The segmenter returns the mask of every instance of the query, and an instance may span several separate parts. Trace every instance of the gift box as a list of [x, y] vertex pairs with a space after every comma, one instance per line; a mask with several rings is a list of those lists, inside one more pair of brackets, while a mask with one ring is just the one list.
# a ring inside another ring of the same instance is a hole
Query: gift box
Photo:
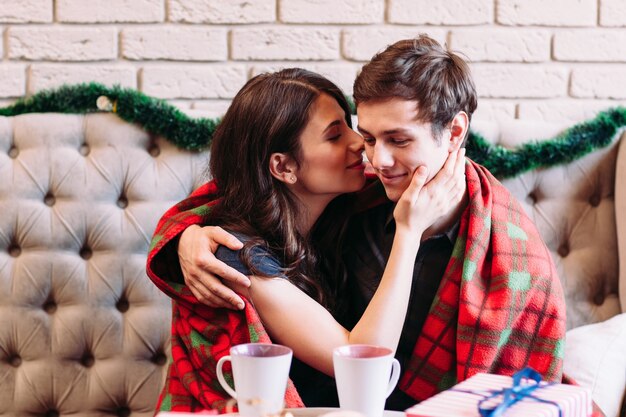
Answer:
[[447, 390], [436, 395], [406, 410], [407, 417], [572, 417], [589, 417], [592, 413], [592, 404], [590, 391], [579, 386], [541, 382], [541, 376], [531, 369], [527, 368], [523, 371], [518, 372], [514, 377], [488, 374], [477, 374]]

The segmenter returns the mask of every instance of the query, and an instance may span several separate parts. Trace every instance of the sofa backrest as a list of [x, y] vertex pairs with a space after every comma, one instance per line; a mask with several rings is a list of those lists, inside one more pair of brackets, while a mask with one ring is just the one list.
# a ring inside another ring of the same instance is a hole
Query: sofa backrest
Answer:
[[[83, 416], [151, 416], [166, 372], [171, 310], [168, 300], [145, 276], [145, 262], [150, 238], [161, 214], [206, 181], [207, 154], [182, 151], [111, 114], [70, 115], [52, 114], [31, 114], [8, 118], [0, 116], [0, 416], [35, 414], [51, 417], [68, 414]], [[623, 301], [626, 270], [619, 279], [619, 252], [625, 260], [626, 224], [614, 215], [626, 209], [626, 149], [618, 153], [619, 141], [610, 146], [565, 166], [532, 172], [505, 182], [537, 223], [555, 257], [566, 292], [570, 327], [600, 321], [620, 311], [618, 288], [620, 281]], [[530, 138], [551, 138], [564, 126], [513, 123], [502, 125], [475, 123], [474, 128], [493, 141], [512, 147]], [[623, 173], [616, 184], [615, 164]]]
[[[567, 308], [567, 321], [568, 329], [591, 323], [601, 322], [623, 311], [626, 307], [626, 268], [619, 269], [621, 255], [622, 262], [626, 262], [626, 210], [626, 147], [623, 133], [622, 140], [615, 140], [608, 146], [567, 164], [545, 169], [534, 170], [510, 179], [502, 180], [504, 184], [520, 202], [537, 226], [553, 256], [565, 293]], [[474, 123], [473, 128], [491, 142], [509, 148], [515, 148], [532, 140], [542, 140], [553, 138], [567, 126], [560, 124], [515, 120], [501, 123], [485, 122]], [[617, 174], [616, 166], [620, 166], [621, 175]]]
[[202, 183], [208, 156], [178, 150], [172, 145], [110, 114], [72, 115], [48, 114], [29, 114], [10, 118], [0, 117], [0, 415], [45, 415], [51, 417], [68, 414], [105, 416], [152, 415], [166, 370], [171, 311], [169, 301], [147, 278], [145, 272], [146, 253], [156, 223], [165, 210]]

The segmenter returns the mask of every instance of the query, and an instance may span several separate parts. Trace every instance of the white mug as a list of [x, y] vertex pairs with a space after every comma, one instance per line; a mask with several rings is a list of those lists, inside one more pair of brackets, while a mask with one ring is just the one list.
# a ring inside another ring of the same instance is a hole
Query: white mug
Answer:
[[[292, 350], [285, 346], [274, 344], [254, 343], [231, 346], [230, 354], [219, 359], [216, 369], [218, 380], [227, 393], [237, 400], [240, 415], [244, 417], [259, 417], [269, 414], [279, 413], [284, 408], [284, 399], [292, 357]], [[226, 361], [232, 361], [232, 366], [235, 389], [230, 388], [223, 375], [223, 366]]]
[[391, 394], [397, 383], [400, 376], [400, 363], [394, 358], [392, 350], [384, 347], [369, 345], [346, 345], [333, 349], [333, 363], [338, 394], [341, 409], [357, 411], [368, 417], [382, 417], [386, 398]]

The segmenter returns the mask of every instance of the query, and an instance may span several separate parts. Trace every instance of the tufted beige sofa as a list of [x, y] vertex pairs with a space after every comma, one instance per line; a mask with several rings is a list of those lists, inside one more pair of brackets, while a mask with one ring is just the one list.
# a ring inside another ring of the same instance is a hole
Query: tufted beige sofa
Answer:
[[[74, 115], [34, 114], [0, 119], [0, 416], [151, 416], [167, 366], [170, 311], [168, 300], [145, 277], [145, 257], [156, 221], [165, 210], [203, 182], [207, 155], [180, 151], [171, 144], [109, 114]], [[626, 367], [626, 268], [619, 268], [626, 260], [626, 147], [623, 140], [566, 166], [529, 173], [505, 182], [535, 219], [555, 257], [567, 295], [569, 327], [565, 370], [594, 391], [594, 398], [610, 417], [618, 415], [625, 387]], [[552, 137], [562, 126], [510, 122], [503, 125], [476, 122], [475, 129], [495, 141], [514, 147], [529, 138]]]
[[169, 301], [145, 276], [145, 256], [158, 218], [167, 208], [201, 184], [206, 155], [182, 152], [160, 138], [156, 138], [110, 114], [76, 115], [33, 114], [0, 119], [0, 416], [152, 416], [167, 365], [170, 312]]

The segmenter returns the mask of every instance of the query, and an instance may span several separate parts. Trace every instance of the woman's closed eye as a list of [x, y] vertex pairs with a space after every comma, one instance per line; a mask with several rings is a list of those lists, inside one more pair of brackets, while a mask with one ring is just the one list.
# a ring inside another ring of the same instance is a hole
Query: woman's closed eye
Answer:
[[328, 131], [327, 140], [332, 141], [338, 141], [343, 135], [346, 131], [347, 129], [351, 129], [344, 122], [343, 125], [338, 125], [334, 127], [333, 128], [329, 133]]

